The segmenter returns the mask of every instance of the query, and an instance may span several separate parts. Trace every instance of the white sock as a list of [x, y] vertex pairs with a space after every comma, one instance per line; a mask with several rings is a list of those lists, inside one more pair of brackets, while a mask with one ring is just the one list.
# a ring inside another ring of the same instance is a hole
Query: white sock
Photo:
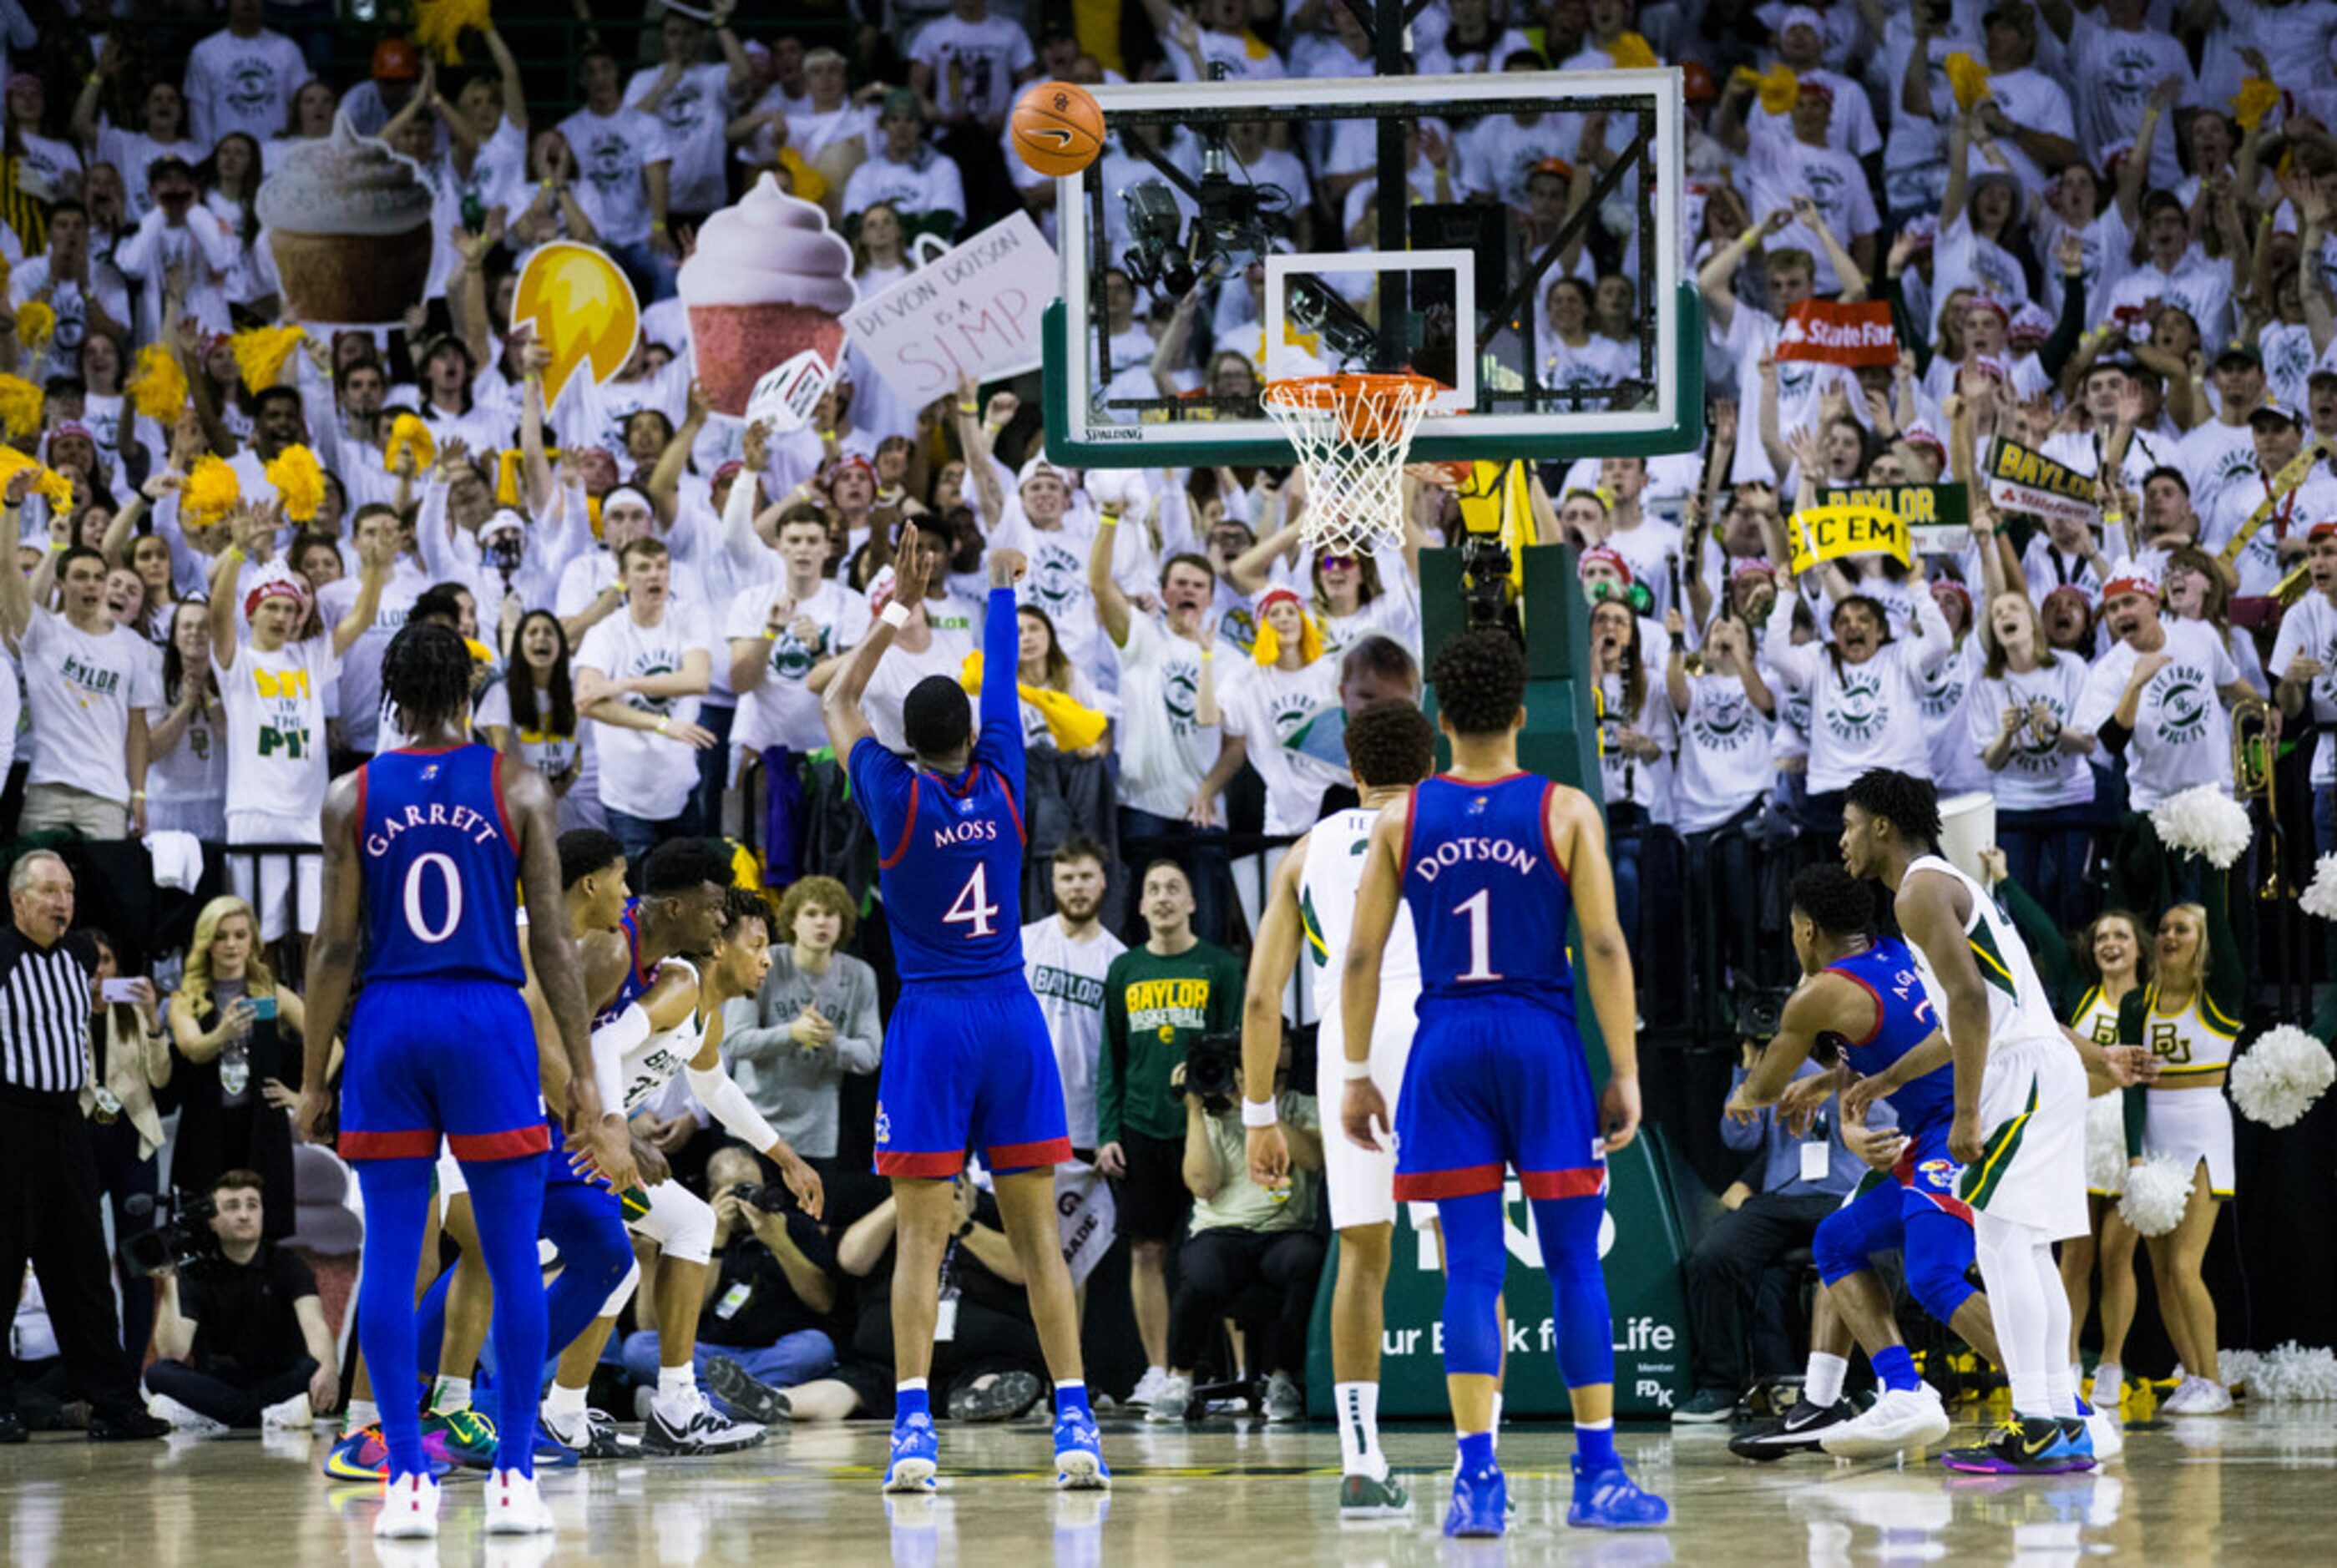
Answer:
[[686, 1363], [676, 1367], [660, 1366], [656, 1397], [658, 1406], [670, 1418], [693, 1413], [698, 1404], [698, 1391], [692, 1364]]
[[901, 1378], [896, 1383], [896, 1391], [925, 1391], [928, 1387], [928, 1379], [924, 1377]]
[[378, 1423], [379, 1414], [376, 1403], [371, 1400], [352, 1398], [347, 1405], [343, 1426], [344, 1436], [354, 1433]]
[[1338, 1415], [1344, 1474], [1384, 1482], [1388, 1473], [1388, 1465], [1380, 1445], [1376, 1416], [1379, 1385], [1374, 1381], [1341, 1382], [1335, 1385], [1335, 1401]]
[[431, 1401], [431, 1408], [440, 1414], [450, 1415], [472, 1409], [472, 1379], [442, 1377], [437, 1379]]
[[1497, 1451], [1501, 1434], [1503, 1403], [1503, 1395], [1498, 1388], [1491, 1396], [1491, 1423], [1490, 1431], [1493, 1446]]
[[1849, 1364], [1845, 1357], [1813, 1350], [1808, 1357], [1803, 1397], [1812, 1404], [1823, 1407], [1831, 1406], [1840, 1399]]
[[555, 1382], [543, 1401], [542, 1413], [562, 1430], [568, 1430], [580, 1424], [587, 1410], [588, 1389], [584, 1387], [572, 1388]]

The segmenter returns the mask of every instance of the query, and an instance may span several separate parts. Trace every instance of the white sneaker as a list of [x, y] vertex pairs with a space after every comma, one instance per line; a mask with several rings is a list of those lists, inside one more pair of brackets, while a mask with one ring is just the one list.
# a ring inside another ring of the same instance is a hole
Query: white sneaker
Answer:
[[1168, 1376], [1166, 1368], [1151, 1365], [1146, 1371], [1126, 1400], [1128, 1406], [1139, 1408], [1149, 1406], [1159, 1395]]
[[2201, 1385], [2204, 1380], [2186, 1375], [2182, 1377], [2177, 1388], [2161, 1402], [2159, 1408], [2164, 1414], [2195, 1414], [2195, 1403], [2199, 1396]]
[[147, 1412], [154, 1417], [169, 1423], [175, 1431], [199, 1436], [223, 1436], [230, 1430], [225, 1424], [200, 1413], [166, 1395], [150, 1394], [146, 1405]]
[[2097, 1367], [2090, 1385], [2088, 1402], [2098, 1409], [2116, 1413], [2121, 1408], [2124, 1375], [2122, 1367], [2117, 1363], [2102, 1362]]
[[1276, 1372], [1270, 1375], [1264, 1402], [1265, 1417], [1271, 1423], [1286, 1423], [1303, 1420], [1305, 1414], [1304, 1398], [1294, 1380], [1286, 1373]]
[[2201, 1377], [2195, 1379], [2195, 1393], [2182, 1413], [2191, 1415], [2212, 1415], [2228, 1413], [2234, 1408], [2234, 1400], [2227, 1387], [2220, 1382]]
[[2101, 1463], [2117, 1458], [2123, 1453], [2124, 1442], [2121, 1424], [2114, 1408], [2096, 1406], [2085, 1419], [2095, 1458]]
[[429, 1539], [437, 1536], [440, 1488], [435, 1481], [421, 1474], [408, 1474], [385, 1489], [382, 1507], [375, 1521], [374, 1534], [382, 1539]]
[[1885, 1390], [1871, 1408], [1825, 1436], [1820, 1444], [1826, 1453], [1841, 1457], [1860, 1458], [1886, 1456], [1935, 1443], [1946, 1436], [1952, 1426], [1938, 1391], [1926, 1383], [1912, 1390]]
[[1181, 1423], [1187, 1420], [1192, 1402], [1193, 1389], [1190, 1377], [1164, 1372], [1159, 1388], [1150, 1400], [1147, 1415], [1147, 1421], [1159, 1424]]
[[307, 1393], [303, 1391], [289, 1398], [266, 1407], [261, 1411], [261, 1426], [263, 1430], [303, 1429], [312, 1426], [314, 1417]]
[[485, 1532], [490, 1534], [530, 1534], [552, 1531], [555, 1524], [532, 1475], [523, 1475], [512, 1470], [496, 1470], [487, 1481]]

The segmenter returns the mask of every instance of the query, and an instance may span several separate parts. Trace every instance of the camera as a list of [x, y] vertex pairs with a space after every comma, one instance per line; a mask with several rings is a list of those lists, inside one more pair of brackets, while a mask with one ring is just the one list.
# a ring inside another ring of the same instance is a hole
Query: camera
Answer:
[[741, 1182], [729, 1187], [728, 1192], [748, 1207], [768, 1213], [784, 1213], [795, 1205], [793, 1193], [782, 1183], [775, 1182], [758, 1185]]
[[150, 1277], [169, 1269], [186, 1271], [202, 1269], [220, 1256], [217, 1239], [209, 1223], [216, 1213], [216, 1202], [208, 1195], [176, 1194], [158, 1198], [136, 1193], [124, 1202], [124, 1215], [133, 1219], [155, 1218], [155, 1228], [128, 1237], [121, 1243], [120, 1255], [124, 1266], [139, 1277]]
[[1237, 1033], [1206, 1034], [1193, 1042], [1186, 1054], [1184, 1081], [1172, 1092], [1184, 1095], [1196, 1095], [1207, 1102], [1230, 1102], [1237, 1094], [1236, 1079], [1240, 1059], [1240, 1038]]
[[1790, 987], [1762, 986], [1740, 984], [1734, 999], [1736, 1027], [1741, 1036], [1764, 1044], [1775, 1036], [1780, 1025], [1784, 1008], [1792, 993]]

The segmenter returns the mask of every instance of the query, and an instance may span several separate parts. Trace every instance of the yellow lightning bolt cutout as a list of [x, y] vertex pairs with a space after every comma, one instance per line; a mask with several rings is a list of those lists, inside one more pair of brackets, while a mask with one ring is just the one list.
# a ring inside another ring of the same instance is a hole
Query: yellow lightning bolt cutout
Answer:
[[571, 241], [543, 246], [531, 256], [520, 277], [512, 312], [513, 323], [532, 327], [534, 338], [550, 350], [552, 360], [545, 375], [544, 400], [547, 407], [557, 400], [571, 376], [580, 366], [589, 365], [595, 385], [606, 382], [626, 363], [639, 336], [640, 311], [634, 290], [626, 275], [602, 251]]

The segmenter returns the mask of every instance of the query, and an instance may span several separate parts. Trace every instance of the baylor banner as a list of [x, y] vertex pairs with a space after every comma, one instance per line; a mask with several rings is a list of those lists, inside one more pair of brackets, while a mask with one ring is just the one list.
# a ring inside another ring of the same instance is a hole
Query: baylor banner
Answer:
[[1912, 551], [1919, 554], [1950, 554], [1961, 552], [1969, 544], [1969, 509], [1967, 487], [1961, 483], [1928, 485], [1882, 485], [1853, 488], [1830, 485], [1818, 491], [1822, 505], [1828, 508], [1849, 506], [1890, 513], [1908, 525]]
[[1990, 456], [1987, 474], [1989, 499], [2001, 511], [2029, 513], [2040, 517], [2093, 524], [2100, 518], [2096, 479], [2078, 473], [2026, 446], [1999, 436]]
[[[1657, 1154], [1658, 1133], [1643, 1124], [1639, 1136], [1610, 1161], [1610, 1191], [1599, 1240], [1612, 1323], [1616, 1410], [1621, 1416], [1666, 1416], [1690, 1391], [1687, 1327], [1680, 1269], [1685, 1240]], [[1443, 1285], [1433, 1229], [1413, 1225], [1408, 1206], [1399, 1205], [1384, 1308], [1379, 1410], [1382, 1416], [1444, 1418], [1449, 1415], [1440, 1335]], [[1530, 1208], [1513, 1178], [1505, 1189], [1505, 1236], [1510, 1254], [1504, 1297], [1509, 1320], [1503, 1414], [1510, 1419], [1552, 1418], [1569, 1414], [1568, 1395], [1555, 1360], [1556, 1329]], [[1334, 1408], [1328, 1322], [1338, 1254], [1335, 1246], [1322, 1275], [1310, 1332], [1308, 1405], [1318, 1412]]]

